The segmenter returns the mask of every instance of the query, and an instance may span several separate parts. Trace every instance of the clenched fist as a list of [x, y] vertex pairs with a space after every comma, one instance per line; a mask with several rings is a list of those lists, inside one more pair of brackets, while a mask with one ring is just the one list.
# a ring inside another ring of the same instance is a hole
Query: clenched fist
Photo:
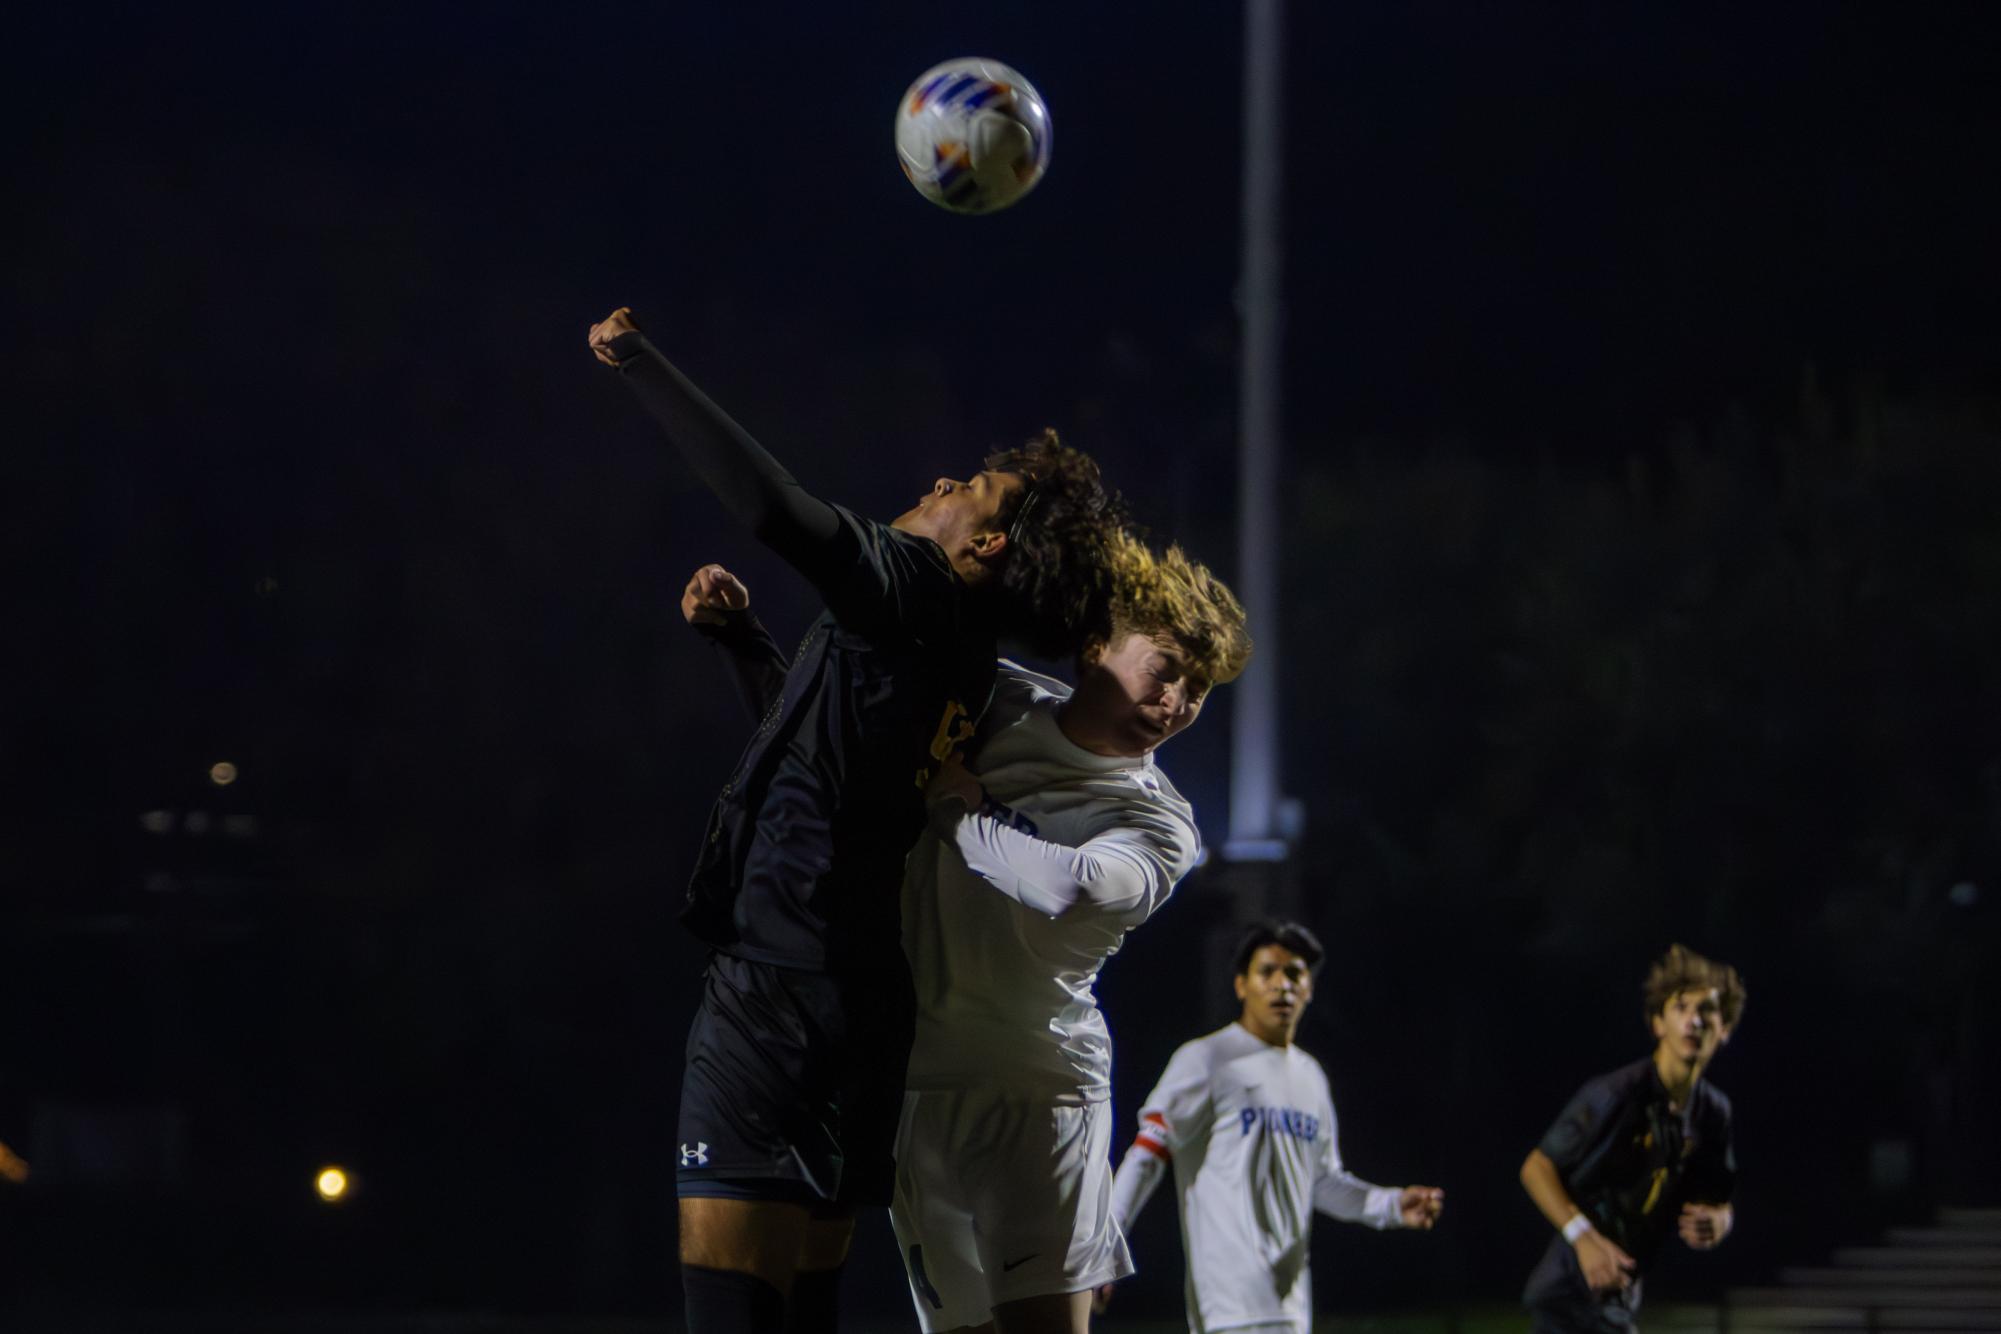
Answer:
[[1445, 1194], [1441, 1188], [1413, 1185], [1403, 1187], [1399, 1200], [1399, 1212], [1402, 1225], [1407, 1228], [1429, 1230], [1435, 1226], [1443, 1210]]
[[748, 588], [735, 576], [718, 564], [711, 563], [697, 569], [685, 589], [681, 601], [681, 609], [685, 620], [691, 624], [722, 624], [726, 611], [742, 611], [749, 607]]
[[1732, 1224], [1732, 1211], [1730, 1206], [1689, 1202], [1684, 1204], [1678, 1219], [1678, 1231], [1682, 1240], [1693, 1249], [1706, 1250], [1715, 1247], [1727, 1236]]
[[637, 326], [632, 320], [630, 307], [620, 307], [603, 320], [592, 326], [588, 335], [588, 343], [597, 359], [606, 365], [617, 366], [618, 360], [610, 354], [609, 345], [614, 339], [625, 333], [638, 331]]

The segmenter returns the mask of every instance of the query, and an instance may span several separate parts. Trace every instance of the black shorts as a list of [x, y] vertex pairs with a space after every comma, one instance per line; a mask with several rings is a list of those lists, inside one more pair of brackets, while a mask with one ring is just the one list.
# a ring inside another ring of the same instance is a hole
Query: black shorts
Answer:
[[875, 968], [833, 974], [792, 969], [716, 954], [705, 973], [705, 994], [690, 1031], [678, 1119], [677, 1192], [680, 1196], [789, 1201], [815, 1206], [889, 1205], [894, 1190], [894, 1147], [914, 1026], [915, 1000], [907, 965], [900, 954]]

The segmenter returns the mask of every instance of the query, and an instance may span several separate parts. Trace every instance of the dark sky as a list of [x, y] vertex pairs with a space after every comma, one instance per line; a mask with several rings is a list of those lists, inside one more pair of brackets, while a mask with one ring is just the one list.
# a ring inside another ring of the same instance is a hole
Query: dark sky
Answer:
[[[1236, 239], [1238, 26], [1232, 5], [970, 6], [635, 7], [599, 23], [539, 6], [269, 7], [29, 18], [13, 47], [17, 193], [34, 202], [8, 272], [37, 316], [95, 305], [94, 337], [147, 342], [151, 359], [198, 358], [211, 385], [337, 338], [346, 364], [322, 372], [345, 384], [466, 324], [522, 349], [544, 313], [632, 300], [720, 376], [801, 412], [827, 412], [822, 380], [875, 341], [922, 337], [953, 373], [937, 393], [972, 430], [1076, 411], [1128, 359], [1171, 362], [1228, 319]], [[1665, 385], [1713, 395], [1801, 357], [1967, 365], [1991, 345], [1995, 24], [1980, 5], [1549, 6], [1295, 5], [1290, 24], [1291, 303], [1298, 434], [1481, 425], [1565, 398], [1679, 406]], [[916, 208], [887, 156], [887, 113], [908, 74], [958, 50], [997, 53], [1036, 80], [1055, 111], [1057, 164], [1029, 209], [975, 223]], [[784, 372], [752, 374], [754, 351]]]
[[[1153, 528], [1231, 572], [1240, 65], [1238, 9], [1217, 3], [36, 6], [0, 31], [8, 147], [5, 563], [9, 596], [5, 892], [58, 912], [155, 910], [149, 875], [240, 876], [367, 912], [257, 920], [263, 957], [324, 962], [278, 983], [232, 964], [275, 1027], [305, 1013], [354, 1071], [400, 1026], [415, 1064], [474, 1041], [590, 1031], [612, 1048], [671, 1032], [697, 952], [667, 921], [709, 795], [744, 733], [711, 666], [680, 631], [671, 603], [695, 564], [735, 563], [783, 638], [810, 613], [798, 581], [731, 531], [583, 346], [585, 327], [619, 304], [811, 487], [870, 513], [895, 514], [932, 478], [1047, 424], [1096, 454]], [[1680, 422], [1790, 412], [1804, 370], [1911, 391], [1990, 392], [2001, 355], [1995, 152], [2001, 11], [1987, 4], [1507, 5], [1370, 2], [1294, 4], [1287, 36], [1287, 434], [1301, 467], [1370, 440], [1393, 454], [1446, 441], [1503, 470], [1553, 458], [1585, 475], [1616, 469]], [[1050, 175], [1020, 207], [990, 218], [953, 218], [920, 201], [895, 168], [889, 125], [898, 94], [925, 67], [962, 53], [1004, 59], [1039, 85], [1056, 126]], [[1228, 697], [1167, 762], [1213, 837], [1223, 826]], [[137, 812], [204, 807], [261, 819], [262, 851], [146, 842]], [[622, 1096], [625, 1047], [576, 1084], [576, 1105]], [[113, 1029], [131, 971], [82, 950]], [[20, 1066], [72, 1086], [118, 1084], [65, 1058]], [[495, 1054], [460, 1080], [536, 1078]], [[651, 1061], [641, 1100], [671, 1101], [671, 1070]], [[0, 1064], [0, 1139], [22, 1079]], [[222, 794], [203, 775], [222, 758], [244, 775]], [[364, 1003], [314, 1012], [316, 987]]]
[[[1985, 74], [1996, 51], [1993, 23], [1973, 6], [1756, 5], [1752, 6], [1300, 6], [1300, 71], [1293, 81], [1298, 358], [1336, 368], [1335, 426], [1404, 433], [1421, 423], [1522, 436], [1687, 413], [1811, 359], [1830, 367], [1967, 373], [1992, 367], [1997, 267], [1989, 237], [1997, 196], [1990, 147], [1996, 112]], [[1302, 100], [1316, 84], [1327, 110]]]
[[[580, 330], [615, 304], [634, 304], [662, 344], [815, 488], [890, 513], [932, 475], [1046, 423], [1097, 452], [1155, 529], [1230, 567], [1240, 30], [1231, 5], [639, 6], [603, 13], [518, 5], [49, 8], [13, 21], [13, 239], [4, 260], [28, 463], [16, 493], [21, 564], [54, 564], [28, 614], [113, 622], [97, 652], [137, 656], [130, 614], [176, 579], [186, 594], [158, 628], [232, 661], [239, 591], [262, 578], [344, 599], [299, 620], [301, 659], [350, 643], [349, 617], [396, 617], [379, 583], [479, 578], [598, 620], [645, 612], [579, 604], [672, 591], [683, 567], [733, 551], [579, 348]], [[1303, 457], [1358, 437], [1473, 439], [1487, 452], [1609, 456], [1737, 398], [1787, 400], [1802, 367], [1978, 384], [1996, 365], [1994, 21], [1983, 6], [1489, 6], [1402, 4], [1295, 5], [1288, 30], [1290, 439]], [[922, 205], [894, 168], [887, 125], [896, 94], [917, 70], [958, 51], [996, 54], [1035, 79], [1054, 111], [1055, 164], [1036, 194], [1009, 214], [961, 220]], [[75, 683], [88, 669], [44, 654], [53, 681]], [[462, 606], [466, 633], [512, 633]], [[782, 572], [762, 586], [803, 617]], [[428, 562], [398, 545], [431, 538]]]

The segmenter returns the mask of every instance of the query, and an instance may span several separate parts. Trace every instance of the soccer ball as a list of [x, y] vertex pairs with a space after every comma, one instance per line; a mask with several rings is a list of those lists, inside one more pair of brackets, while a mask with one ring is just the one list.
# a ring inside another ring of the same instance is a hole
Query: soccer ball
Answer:
[[1046, 105], [1034, 87], [1011, 67], [988, 58], [961, 58], [932, 67], [911, 84], [898, 109], [895, 122], [896, 147], [906, 177], [923, 197], [953, 212], [972, 214], [996, 211], [1020, 200], [1042, 177], [1050, 155], [1051, 125]]

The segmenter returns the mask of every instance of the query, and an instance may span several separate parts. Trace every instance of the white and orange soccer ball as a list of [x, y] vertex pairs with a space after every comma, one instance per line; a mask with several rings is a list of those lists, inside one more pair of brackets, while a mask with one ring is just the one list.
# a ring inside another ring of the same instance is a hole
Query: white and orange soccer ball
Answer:
[[1051, 124], [1046, 104], [1033, 86], [1013, 68], [989, 58], [961, 58], [939, 64], [915, 79], [899, 104], [895, 122], [896, 147], [904, 173], [921, 195], [949, 211], [968, 214], [988, 213], [1011, 205], [1033, 189], [1046, 170], [1050, 152]]

